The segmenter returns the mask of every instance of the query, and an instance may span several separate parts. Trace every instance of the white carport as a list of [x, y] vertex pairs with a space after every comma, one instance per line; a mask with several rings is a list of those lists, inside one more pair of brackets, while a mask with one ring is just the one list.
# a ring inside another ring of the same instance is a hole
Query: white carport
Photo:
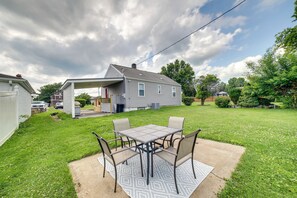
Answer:
[[118, 77], [120, 78], [96, 78], [76, 79], [67, 79], [62, 86], [61, 89], [63, 92], [63, 111], [69, 114], [72, 114], [72, 118], [75, 118], [75, 101], [74, 90], [77, 89], [102, 87], [106, 87], [110, 85], [118, 83], [122, 81], [123, 81], [123, 77]]

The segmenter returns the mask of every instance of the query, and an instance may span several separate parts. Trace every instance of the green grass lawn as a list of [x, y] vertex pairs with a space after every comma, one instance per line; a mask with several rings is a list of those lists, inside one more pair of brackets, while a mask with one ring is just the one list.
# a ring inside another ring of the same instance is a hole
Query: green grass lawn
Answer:
[[82, 108], [80, 109], [84, 110], [94, 110], [94, 105], [86, 105]]
[[185, 133], [189, 133], [199, 128], [203, 130], [199, 135], [200, 137], [239, 145], [246, 147], [246, 152], [243, 156], [231, 179], [227, 181], [225, 189], [220, 193], [220, 197], [297, 197], [297, 111], [280, 109], [221, 109], [212, 105], [202, 106], [192, 105], [194, 106], [164, 107], [158, 110], [145, 110], [116, 114], [105, 117], [78, 119], [73, 119], [68, 115], [60, 114], [61, 120], [55, 120], [49, 114], [58, 110], [55, 110], [35, 115], [22, 124], [12, 137], [0, 149], [0, 197], [77, 197], [67, 163], [97, 153], [99, 149], [95, 137], [92, 136], [91, 131], [95, 131], [106, 138], [113, 138], [112, 119], [128, 117], [133, 127], [149, 124], [167, 125], [169, 116], [185, 116]]

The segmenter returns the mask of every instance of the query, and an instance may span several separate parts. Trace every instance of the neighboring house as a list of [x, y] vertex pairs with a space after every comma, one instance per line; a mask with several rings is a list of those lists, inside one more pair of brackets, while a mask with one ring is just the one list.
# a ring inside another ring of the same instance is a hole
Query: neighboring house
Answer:
[[[72, 113], [73, 117], [75, 116], [74, 103], [74, 89], [84, 88], [101, 87], [101, 97], [104, 99], [101, 103], [101, 110], [105, 112], [116, 112], [127, 111], [150, 108], [153, 106], [164, 106], [181, 105], [181, 85], [166, 76], [156, 73], [136, 69], [136, 64], [132, 64], [132, 67], [128, 67], [112, 64], [111, 64], [107, 70], [104, 78], [80, 79], [67, 79], [62, 86], [61, 90], [63, 90], [64, 100], [64, 111], [68, 113]], [[66, 106], [65, 103], [69, 103]]]
[[56, 92], [51, 96], [50, 100], [50, 104], [52, 107], [56, 107], [55, 106], [57, 102], [62, 102], [63, 100], [63, 93], [62, 91], [58, 91]]
[[27, 80], [22, 78], [21, 75], [13, 76], [8, 75], [4, 74], [0, 74], [0, 146], [11, 136], [18, 127], [19, 123], [24, 121], [31, 116], [31, 105], [32, 99], [31, 94], [35, 94], [35, 91]]
[[228, 93], [223, 91], [219, 92], [218, 92], [214, 95], [217, 96], [228, 96]]

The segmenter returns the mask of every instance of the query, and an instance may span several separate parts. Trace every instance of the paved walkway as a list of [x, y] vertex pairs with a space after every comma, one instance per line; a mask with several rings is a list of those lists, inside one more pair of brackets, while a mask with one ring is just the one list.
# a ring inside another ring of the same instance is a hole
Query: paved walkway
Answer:
[[[198, 187], [194, 192], [191, 197], [217, 197], [216, 194], [225, 186], [225, 179], [229, 179], [236, 166], [245, 150], [244, 147], [223, 143], [208, 140], [198, 139], [194, 154], [194, 159], [214, 167], [213, 171], [206, 178]], [[78, 197], [83, 198], [87, 197], [90, 198], [107, 198], [111, 197], [122, 198], [127, 198], [128, 196], [118, 184], [117, 188], [117, 192], [113, 193], [114, 185], [114, 179], [107, 173], [103, 180], [103, 166], [99, 164], [98, 160], [99, 154], [76, 161], [72, 162], [69, 164]]]

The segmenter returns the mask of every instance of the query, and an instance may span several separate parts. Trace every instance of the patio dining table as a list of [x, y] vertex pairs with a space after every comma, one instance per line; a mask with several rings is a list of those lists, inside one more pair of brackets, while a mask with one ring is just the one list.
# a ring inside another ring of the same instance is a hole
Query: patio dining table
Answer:
[[[143, 149], [147, 154], [147, 186], [149, 183], [149, 177], [150, 169], [154, 169], [152, 168], [154, 167], [150, 167], [150, 153], [154, 151], [153, 144], [154, 141], [156, 140], [178, 132], [182, 131], [182, 129], [170, 128], [171, 127], [160, 126], [152, 124], [142, 126], [125, 130], [124, 130], [117, 132], [121, 135], [127, 136], [129, 138], [141, 143], [145, 145], [145, 149]], [[151, 172], [151, 176], [153, 176], [153, 170]]]

